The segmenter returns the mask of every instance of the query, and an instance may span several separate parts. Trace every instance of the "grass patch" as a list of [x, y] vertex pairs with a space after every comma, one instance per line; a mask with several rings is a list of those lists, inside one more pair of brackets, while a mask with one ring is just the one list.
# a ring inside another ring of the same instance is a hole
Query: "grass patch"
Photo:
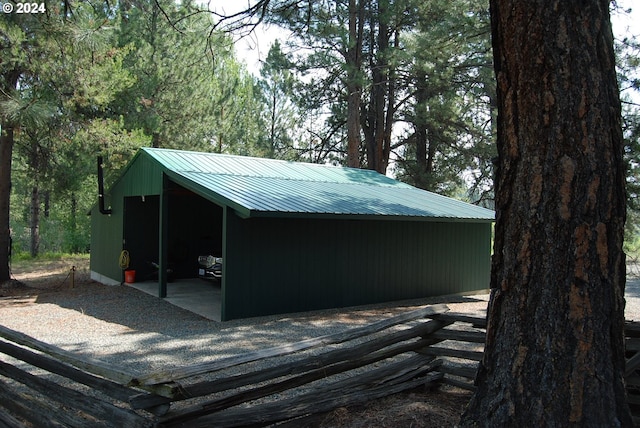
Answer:
[[634, 261], [640, 260], [640, 236], [635, 235], [632, 239], [627, 238], [624, 243], [623, 248], [628, 258]]
[[19, 252], [12, 255], [12, 261], [59, 261], [69, 259], [89, 259], [89, 253], [83, 254], [74, 254], [54, 252], [49, 252], [41, 254], [36, 257], [31, 257], [30, 253], [26, 252]]
[[60, 262], [66, 265], [78, 265], [87, 264], [89, 261], [89, 254], [46, 253], [40, 255], [34, 258], [28, 253], [12, 254], [11, 263], [12, 271], [16, 272], [17, 271], [31, 270], [37, 267], [49, 265], [53, 262]]

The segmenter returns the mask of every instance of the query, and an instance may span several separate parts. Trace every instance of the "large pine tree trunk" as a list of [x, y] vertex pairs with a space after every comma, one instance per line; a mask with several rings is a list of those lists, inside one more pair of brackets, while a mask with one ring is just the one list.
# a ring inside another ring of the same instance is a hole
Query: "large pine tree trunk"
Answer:
[[9, 221], [11, 182], [11, 173], [12, 155], [14, 139], [12, 126], [3, 122], [0, 137], [0, 284], [10, 279], [9, 258], [11, 240], [10, 235]]
[[426, 108], [429, 97], [427, 86], [427, 76], [425, 71], [419, 70], [416, 76], [416, 116], [414, 120], [414, 131], [416, 147], [416, 168], [413, 172], [414, 186], [427, 190], [432, 190], [432, 177], [435, 152], [435, 140], [430, 138], [430, 134], [427, 124], [427, 112]]
[[[6, 117], [1, 117], [0, 124], [0, 284], [10, 279], [10, 274], [9, 261], [11, 240], [10, 225], [10, 203], [12, 157], [14, 141], [14, 124], [9, 121]], [[0, 90], [0, 100], [4, 101], [9, 96], [15, 91], [20, 74], [20, 70], [11, 70], [4, 73], [0, 78], [1, 85]]]
[[561, 1], [491, 0], [491, 11], [495, 66], [498, 85], [498, 159], [496, 207], [497, 219], [485, 355], [477, 377], [478, 388], [462, 420], [461, 426], [631, 426], [624, 388], [624, 304], [625, 262], [622, 247], [625, 212], [625, 167], [623, 161], [619, 95], [616, 80], [612, 37], [607, 0], [565, 0]]
[[30, 253], [31, 257], [37, 257], [39, 253], [40, 239], [40, 192], [38, 178], [40, 172], [41, 164], [40, 160], [41, 156], [41, 150], [37, 141], [34, 137], [31, 142], [30, 159], [30, 168], [33, 172], [34, 176], [34, 184], [31, 191], [30, 212]]
[[365, 141], [367, 161], [367, 168], [385, 174], [389, 163], [391, 136], [393, 129], [395, 106], [395, 67], [389, 62], [390, 48], [399, 49], [398, 32], [390, 26], [391, 6], [388, 0], [379, 0], [372, 3], [372, 9], [368, 17], [369, 23], [369, 47], [370, 51], [369, 66], [371, 74], [371, 83], [369, 89], [369, 104], [362, 107], [361, 122]]

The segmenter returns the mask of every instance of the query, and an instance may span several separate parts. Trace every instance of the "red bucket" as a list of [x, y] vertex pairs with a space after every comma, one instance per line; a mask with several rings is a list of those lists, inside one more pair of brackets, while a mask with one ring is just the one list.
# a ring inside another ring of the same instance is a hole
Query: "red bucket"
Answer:
[[124, 271], [125, 277], [125, 282], [128, 283], [135, 283], [135, 275], [136, 271], [134, 270], [126, 270]]

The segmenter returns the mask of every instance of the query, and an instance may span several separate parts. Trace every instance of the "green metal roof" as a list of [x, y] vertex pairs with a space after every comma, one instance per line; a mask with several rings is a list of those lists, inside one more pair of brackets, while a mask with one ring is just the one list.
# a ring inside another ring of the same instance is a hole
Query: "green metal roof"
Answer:
[[143, 153], [152, 157], [166, 169], [169, 178], [211, 200], [231, 207], [244, 217], [301, 215], [326, 217], [337, 216], [404, 218], [419, 220], [454, 220], [494, 221], [494, 212], [490, 210], [413, 187], [370, 170], [239, 156], [163, 149], [142, 148], [138, 155]]

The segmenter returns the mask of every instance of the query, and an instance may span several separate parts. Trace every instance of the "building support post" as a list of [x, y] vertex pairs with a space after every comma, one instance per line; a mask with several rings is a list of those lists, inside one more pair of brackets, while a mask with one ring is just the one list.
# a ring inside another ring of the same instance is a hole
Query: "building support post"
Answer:
[[168, 249], [168, 234], [169, 230], [168, 223], [168, 212], [169, 180], [165, 174], [163, 174], [163, 180], [160, 198], [159, 229], [159, 255], [158, 284], [159, 285], [158, 294], [158, 298], [166, 298], [167, 294], [167, 281], [168, 263], [167, 259]]

